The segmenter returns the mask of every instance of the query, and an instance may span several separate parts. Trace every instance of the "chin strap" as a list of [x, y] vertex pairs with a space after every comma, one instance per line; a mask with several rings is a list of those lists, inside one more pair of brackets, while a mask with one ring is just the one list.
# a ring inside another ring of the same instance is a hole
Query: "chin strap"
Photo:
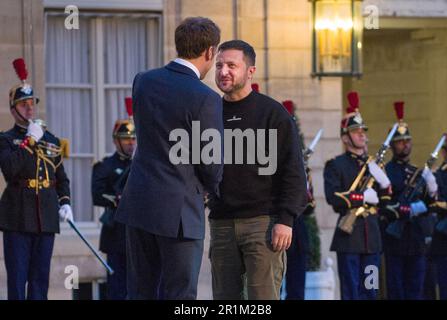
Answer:
[[13, 105], [11, 108], [12, 110], [13, 108], [18, 115], [24, 122], [24, 123], [28, 123], [30, 121], [27, 119], [17, 110], [16, 105]]
[[363, 149], [359, 147], [354, 143], [354, 141], [352, 139], [352, 138], [349, 131], [348, 130], [347, 134], [350, 141], [353, 147], [359, 149]]
[[123, 157], [127, 159], [131, 159], [131, 155], [129, 155], [126, 153], [124, 151], [121, 144], [121, 140], [120, 139], [116, 139], [118, 140], [119, 150], [117, 150], [119, 154]]

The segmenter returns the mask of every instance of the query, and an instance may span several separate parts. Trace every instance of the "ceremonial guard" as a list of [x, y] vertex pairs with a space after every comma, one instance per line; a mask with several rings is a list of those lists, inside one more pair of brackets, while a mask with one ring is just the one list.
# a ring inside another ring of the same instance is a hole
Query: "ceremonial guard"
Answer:
[[[386, 203], [390, 198], [390, 182], [379, 165], [385, 152], [378, 153], [376, 159], [369, 158], [367, 154], [367, 128], [360, 114], [358, 96], [356, 92], [349, 92], [348, 97], [350, 105], [341, 123], [341, 138], [346, 149], [345, 153], [327, 162], [324, 169], [324, 180], [326, 200], [332, 207], [334, 211], [340, 215], [331, 246], [331, 250], [337, 253], [338, 270], [340, 281], [341, 296], [342, 300], [365, 299], [376, 299], [377, 289], [373, 282], [369, 287], [365, 283], [366, 277], [371, 271], [371, 266], [379, 267], [382, 246], [377, 211], [377, 206], [382, 203]], [[386, 143], [384, 143], [383, 150], [386, 150]]]
[[0, 201], [0, 229], [3, 233], [4, 256], [7, 276], [8, 299], [19, 299], [42, 300], [47, 299], [50, 269], [55, 233], [59, 233], [59, 218], [73, 220], [70, 199], [69, 182], [62, 163], [63, 151], [60, 140], [48, 131], [42, 121], [33, 120], [35, 113], [35, 105], [39, 101], [34, 95], [32, 87], [26, 82], [27, 76], [27, 70], [23, 59], [16, 59], [13, 64], [21, 83], [11, 88], [9, 95], [10, 110], [15, 122], [13, 128], [0, 134], [0, 167], [7, 184]]
[[434, 176], [429, 168], [419, 169], [410, 163], [410, 157], [412, 149], [412, 139], [408, 126], [404, 121], [404, 102], [395, 102], [395, 109], [399, 124], [398, 129], [394, 135], [391, 145], [393, 156], [392, 160], [385, 165], [386, 172], [391, 181], [393, 193], [392, 200], [383, 210], [386, 221], [384, 236], [384, 248], [386, 267], [387, 299], [400, 300], [404, 299], [415, 300], [423, 298], [423, 286], [426, 268], [426, 248], [432, 232], [430, 218], [427, 214], [428, 206], [434, 202], [438, 187]]
[[437, 181], [439, 189], [438, 192], [438, 201], [430, 208], [437, 213], [437, 223], [435, 227], [431, 247], [431, 255], [435, 263], [436, 267], [437, 280], [439, 287], [440, 300], [447, 300], [447, 141], [445, 141], [441, 152], [443, 157], [443, 162], [436, 174]]
[[[306, 171], [307, 183], [308, 203], [302, 215], [295, 218], [292, 230], [292, 241], [287, 253], [286, 286], [285, 285], [286, 291], [286, 300], [305, 300], [305, 287], [307, 260], [309, 248], [309, 235], [305, 220], [306, 218], [314, 213], [316, 203], [313, 194], [313, 188], [311, 174], [311, 170], [308, 164], [309, 159], [317, 143], [321, 136], [321, 130], [319, 133], [311, 144], [310, 147], [303, 151], [304, 161]], [[294, 116], [294, 106], [292, 101], [288, 100], [282, 102], [284, 106], [293, 117], [296, 123], [296, 119]]]
[[125, 226], [114, 219], [117, 206], [128, 175], [132, 157], [136, 144], [135, 128], [131, 116], [132, 102], [131, 98], [126, 98], [126, 106], [131, 119], [120, 120], [116, 121], [113, 131], [113, 139], [116, 149], [115, 153], [99, 162], [94, 165], [92, 175], [92, 195], [94, 205], [104, 207], [105, 210], [100, 219], [102, 226], [100, 237], [100, 250], [107, 254], [107, 262], [114, 271], [114, 274], [108, 274], [107, 283], [107, 299], [112, 300], [122, 300], [126, 298], [127, 291], [126, 284], [126, 261]]

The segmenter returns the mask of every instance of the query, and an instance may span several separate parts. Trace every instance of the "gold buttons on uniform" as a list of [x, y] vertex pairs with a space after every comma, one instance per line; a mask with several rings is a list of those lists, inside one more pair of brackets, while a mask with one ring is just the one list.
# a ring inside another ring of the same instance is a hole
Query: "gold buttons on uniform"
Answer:
[[35, 179], [32, 179], [28, 180], [28, 187], [31, 188], [35, 188], [36, 186], [36, 181]]

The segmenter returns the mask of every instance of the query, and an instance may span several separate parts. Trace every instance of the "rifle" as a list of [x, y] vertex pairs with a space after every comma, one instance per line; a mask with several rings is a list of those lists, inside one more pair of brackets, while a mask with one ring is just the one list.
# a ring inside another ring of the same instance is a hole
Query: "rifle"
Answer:
[[[339, 195], [344, 196], [344, 194], [348, 194], [357, 190], [362, 193], [368, 188], [372, 187], [375, 181], [374, 177], [367, 170], [369, 162], [374, 161], [379, 165], [381, 165], [388, 149], [389, 149], [391, 140], [395, 133], [398, 127], [397, 122], [392, 128], [387, 137], [385, 141], [380, 148], [374, 157], [369, 157], [367, 161], [356, 178], [347, 192], [343, 193], [339, 193]], [[366, 218], [369, 214], [376, 214], [377, 210], [374, 206], [370, 206], [366, 204], [358, 208], [349, 209], [349, 213], [341, 217], [338, 226], [341, 230], [349, 234], [352, 234], [354, 224], [357, 218], [361, 215]], [[363, 181], [362, 185], [359, 184]]]
[[315, 207], [315, 200], [313, 196], [313, 191], [312, 180], [310, 175], [309, 160], [313, 153], [323, 133], [323, 129], [320, 129], [310, 144], [303, 152], [303, 159], [306, 175], [307, 182], [307, 186], [308, 202], [303, 213], [304, 215], [308, 215], [312, 214]]
[[308, 161], [311, 156], [314, 152], [316, 146], [321, 138], [321, 137], [323, 133], [323, 129], [320, 129], [308, 147], [304, 150], [303, 155], [304, 162], [306, 167], [308, 166]]
[[[391, 207], [394, 210], [398, 210], [399, 206], [403, 204], [406, 205], [410, 205], [415, 199], [425, 186], [425, 181], [421, 174], [422, 169], [418, 169], [413, 175], [401, 195], [397, 204]], [[405, 223], [401, 218], [392, 222], [387, 226], [386, 231], [387, 233], [397, 239], [401, 239], [404, 229]], [[431, 154], [424, 167], [426, 167], [431, 170], [437, 159], [440, 150], [444, 144], [447, 136], [443, 135], [440, 140], [435, 149]]]

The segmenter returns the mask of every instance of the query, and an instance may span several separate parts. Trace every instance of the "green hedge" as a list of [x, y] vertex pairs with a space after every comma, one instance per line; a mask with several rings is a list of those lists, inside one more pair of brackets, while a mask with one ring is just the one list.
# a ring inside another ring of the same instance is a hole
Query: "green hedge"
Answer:
[[312, 215], [304, 217], [304, 221], [307, 228], [308, 234], [308, 240], [309, 250], [307, 255], [306, 268], [307, 271], [317, 271], [320, 269], [321, 257], [321, 244], [319, 234], [319, 229], [315, 215], [316, 214], [312, 214]]

